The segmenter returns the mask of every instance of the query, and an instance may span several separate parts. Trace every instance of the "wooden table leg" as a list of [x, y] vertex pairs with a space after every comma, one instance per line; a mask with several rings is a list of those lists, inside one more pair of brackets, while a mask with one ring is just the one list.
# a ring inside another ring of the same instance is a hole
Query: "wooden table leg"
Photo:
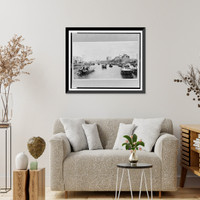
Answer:
[[162, 192], [160, 190], [159, 192], [159, 198], [163, 197], [162, 196]]
[[69, 198], [68, 197], [68, 193], [69, 192], [65, 191], [65, 199]]
[[183, 167], [182, 168], [181, 173], [180, 186], [180, 187], [184, 187], [186, 177], [187, 171], [187, 169]]

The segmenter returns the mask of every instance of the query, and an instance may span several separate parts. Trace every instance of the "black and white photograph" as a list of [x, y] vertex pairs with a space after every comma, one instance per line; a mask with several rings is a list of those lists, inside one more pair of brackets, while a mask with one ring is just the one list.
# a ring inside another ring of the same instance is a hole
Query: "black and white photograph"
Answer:
[[66, 28], [66, 92], [128, 92], [145, 93], [145, 28], [76, 28]]

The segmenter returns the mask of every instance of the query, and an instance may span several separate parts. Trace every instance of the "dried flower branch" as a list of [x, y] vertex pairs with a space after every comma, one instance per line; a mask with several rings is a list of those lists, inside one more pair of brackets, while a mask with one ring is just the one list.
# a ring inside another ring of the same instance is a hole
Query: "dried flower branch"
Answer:
[[[174, 82], [180, 83], [182, 82], [187, 85], [187, 91], [186, 95], [189, 96], [191, 93], [192, 92], [196, 95], [198, 102], [199, 100], [200, 101], [200, 70], [196, 68], [196, 70], [192, 65], [190, 66], [189, 67], [189, 72], [188, 70], [187, 74], [182, 74], [182, 72], [178, 72], [180, 77], [180, 79], [174, 79]], [[200, 107], [200, 102], [199, 101], [198, 105], [199, 109]], [[193, 98], [194, 101], [197, 99]]]
[[8, 114], [8, 107], [7, 109], [10, 89], [11, 84], [19, 80], [17, 77], [21, 74], [29, 74], [28, 72], [24, 71], [25, 66], [26, 66], [32, 63], [34, 59], [33, 58], [29, 58], [30, 55], [32, 55], [32, 51], [31, 47], [26, 46], [21, 43], [25, 40], [20, 36], [14, 35], [14, 37], [10, 40], [6, 46], [0, 46], [0, 93], [4, 93], [5, 95], [6, 102], [4, 102], [2, 97], [2, 99], [4, 108], [5, 109], [4, 118], [6, 118]]
[[16, 78], [21, 74], [23, 73], [25, 74], [29, 74], [28, 72], [24, 71], [24, 67], [32, 63], [33, 59], [28, 57], [32, 54], [32, 50], [31, 47], [26, 46], [22, 44], [23, 39], [22, 36], [13, 35], [15, 36], [9, 41], [7, 46], [2, 47], [1, 45], [0, 50], [0, 90], [3, 88], [1, 88], [3, 85], [5, 89], [6, 88], [10, 86], [13, 82], [18, 81], [20, 80]]

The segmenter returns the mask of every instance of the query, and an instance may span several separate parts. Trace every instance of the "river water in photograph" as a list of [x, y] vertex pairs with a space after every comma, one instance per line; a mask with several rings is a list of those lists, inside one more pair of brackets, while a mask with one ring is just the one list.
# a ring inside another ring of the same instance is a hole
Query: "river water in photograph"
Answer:
[[[81, 76], [77, 74], [79, 69], [82, 67], [78, 67], [77, 69], [74, 69], [74, 78], [77, 79], [123, 79], [122, 75], [121, 74], [121, 67], [120, 67], [117, 65], [112, 65], [112, 67], [111, 67], [108, 65], [106, 65], [106, 68], [102, 68], [102, 65], [100, 65], [96, 64], [89, 67], [89, 74], [83, 75], [81, 75]], [[135, 76], [134, 78], [136, 78]]]

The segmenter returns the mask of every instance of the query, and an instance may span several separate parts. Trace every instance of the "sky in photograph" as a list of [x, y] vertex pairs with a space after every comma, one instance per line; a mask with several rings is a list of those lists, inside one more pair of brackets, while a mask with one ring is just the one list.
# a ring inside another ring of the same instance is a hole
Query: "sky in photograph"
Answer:
[[105, 42], [101, 42], [97, 41], [99, 42], [73, 42], [73, 56], [78, 56], [82, 57], [84, 61], [88, 61], [105, 60], [108, 56], [112, 58], [112, 59], [120, 55], [126, 54], [130, 56], [130, 58], [138, 58], [139, 52], [139, 42], [137, 41], [115, 41]]

